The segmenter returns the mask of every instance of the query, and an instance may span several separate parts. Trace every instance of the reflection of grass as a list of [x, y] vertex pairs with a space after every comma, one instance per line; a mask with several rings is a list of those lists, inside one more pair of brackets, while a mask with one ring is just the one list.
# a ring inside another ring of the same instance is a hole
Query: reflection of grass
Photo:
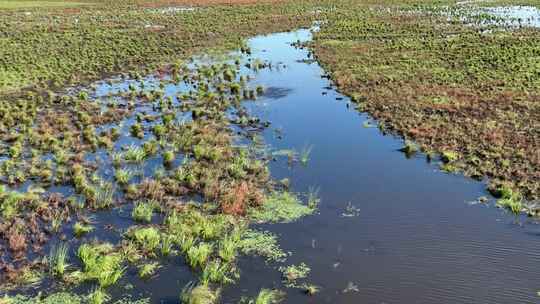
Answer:
[[0, 9], [10, 9], [33, 8], [56, 7], [74, 7], [82, 5], [87, 5], [91, 3], [74, 2], [62, 1], [31, 1], [9, 0], [5, 0], [0, 2]]

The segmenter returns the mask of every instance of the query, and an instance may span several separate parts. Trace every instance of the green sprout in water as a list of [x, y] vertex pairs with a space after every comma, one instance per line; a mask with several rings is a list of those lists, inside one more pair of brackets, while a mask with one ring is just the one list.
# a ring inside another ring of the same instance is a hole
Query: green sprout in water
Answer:
[[149, 223], [151, 222], [154, 210], [154, 203], [152, 202], [139, 202], [137, 203], [136, 203], [134, 208], [132, 212], [132, 216], [135, 221]]
[[146, 279], [152, 277], [156, 272], [159, 268], [161, 268], [160, 264], [156, 262], [152, 262], [152, 263], [143, 264], [140, 268], [139, 266], [139, 271], [138, 273], [140, 278], [142, 278]]
[[119, 185], [127, 185], [133, 176], [134, 175], [132, 171], [124, 169], [117, 169], [115, 172], [115, 179]]
[[68, 254], [68, 248], [67, 244], [62, 243], [62, 244], [56, 246], [52, 248], [48, 258], [48, 261], [50, 272], [56, 276], [63, 277], [69, 265], [67, 262]]
[[285, 293], [283, 292], [284, 291], [267, 289], [266, 288], [261, 290], [255, 299], [247, 299], [243, 298], [240, 302], [242, 304], [277, 304], [281, 302], [282, 302], [285, 297]]
[[299, 287], [298, 280], [307, 278], [311, 270], [304, 262], [299, 265], [295, 265], [285, 266], [280, 267], [279, 269], [282, 273], [285, 283], [286, 287]]
[[73, 227], [73, 230], [76, 237], [80, 237], [84, 235], [93, 231], [94, 229], [95, 228], [91, 225], [80, 222], [76, 222]]
[[313, 147], [312, 145], [308, 145], [308, 146], [303, 147], [300, 153], [300, 161], [303, 165], [307, 165], [307, 164], [310, 159], [310, 157]]

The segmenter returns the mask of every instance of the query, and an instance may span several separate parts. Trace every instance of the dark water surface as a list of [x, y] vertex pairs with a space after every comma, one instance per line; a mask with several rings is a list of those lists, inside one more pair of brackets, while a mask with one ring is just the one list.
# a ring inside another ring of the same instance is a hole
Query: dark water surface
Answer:
[[[313, 149], [307, 166], [296, 164], [291, 168], [283, 158], [271, 164], [273, 177], [291, 179], [293, 191], [306, 192], [312, 186], [319, 187], [322, 200], [319, 214], [292, 224], [272, 225], [263, 227], [279, 234], [285, 250], [293, 252], [287, 263], [305, 262], [313, 269], [309, 280], [320, 287], [322, 292], [311, 298], [294, 289], [289, 291], [286, 303], [540, 303], [537, 292], [540, 288], [540, 229], [534, 221], [523, 217], [515, 217], [489, 204], [470, 204], [485, 193], [485, 185], [463, 177], [439, 172], [437, 164], [428, 164], [422, 155], [407, 160], [398, 150], [402, 145], [401, 141], [391, 136], [383, 136], [377, 128], [366, 128], [363, 123], [370, 118], [347, 107], [349, 99], [327, 88], [331, 83], [320, 76], [325, 73], [317, 63], [305, 63], [309, 52], [290, 47], [290, 42], [310, 40], [311, 34], [307, 29], [296, 32], [257, 37], [250, 41], [255, 57], [274, 63], [283, 63], [287, 68], [271, 71], [264, 70], [258, 74], [256, 81], [271, 89], [271, 96], [260, 99], [250, 106], [251, 111], [272, 123], [272, 127], [264, 132], [265, 141], [275, 149], [301, 148], [312, 145]], [[242, 277], [238, 285], [252, 294], [261, 287], [272, 287], [269, 280], [279, 286], [280, 275], [250, 261], [242, 266]], [[234, 288], [225, 291], [225, 299], [233, 299], [238, 290]], [[343, 216], [353, 212], [356, 216]]]

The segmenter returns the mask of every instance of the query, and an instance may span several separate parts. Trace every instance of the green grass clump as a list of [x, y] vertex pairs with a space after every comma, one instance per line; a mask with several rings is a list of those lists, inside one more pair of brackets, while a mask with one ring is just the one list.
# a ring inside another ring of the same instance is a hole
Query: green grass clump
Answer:
[[180, 300], [182, 304], [214, 304], [218, 303], [220, 293], [219, 290], [213, 290], [207, 285], [203, 285], [193, 286], [193, 284], [188, 284], [182, 291], [180, 296]]
[[233, 271], [231, 264], [223, 263], [217, 259], [211, 261], [206, 264], [201, 275], [201, 280], [200, 280], [202, 284], [207, 285], [211, 283], [220, 284], [225, 284], [234, 283], [234, 278], [230, 275], [237, 275]]
[[132, 171], [123, 169], [117, 169], [115, 172], [115, 179], [119, 185], [127, 185], [133, 176], [134, 175]]
[[513, 197], [509, 198], [502, 198], [497, 200], [497, 206], [510, 210], [512, 213], [517, 214], [521, 213], [524, 209], [524, 206], [521, 199]]
[[153, 227], [148, 227], [144, 228], [136, 228], [128, 233], [139, 246], [143, 249], [148, 252], [153, 252], [159, 248], [161, 237], [161, 233], [157, 228]]
[[89, 304], [102, 304], [106, 303], [110, 300], [110, 296], [102, 289], [100, 288], [95, 288], [87, 297]]
[[133, 145], [128, 147], [126, 151], [124, 153], [124, 160], [128, 162], [137, 163], [141, 163], [146, 159], [147, 155], [147, 154], [144, 149]]
[[168, 151], [163, 152], [163, 162], [165, 165], [169, 165], [172, 164], [176, 156], [175, 155], [174, 151], [166, 150]]
[[399, 150], [404, 153], [408, 157], [410, 157], [415, 154], [419, 151], [419, 148], [417, 144], [411, 141], [407, 140], [405, 140], [404, 146]]
[[219, 243], [218, 256], [226, 262], [233, 262], [236, 258], [238, 250], [242, 235], [241, 229], [234, 229], [231, 233], [223, 238]]
[[459, 158], [459, 154], [453, 151], [443, 151], [441, 154], [441, 158], [444, 163], [448, 163], [456, 160]]
[[76, 237], [80, 237], [84, 235], [93, 231], [94, 229], [95, 228], [91, 225], [85, 224], [81, 222], [76, 222], [73, 227], [73, 230]]
[[231, 226], [231, 221], [229, 216], [221, 214], [205, 214], [198, 210], [194, 209], [191, 209], [181, 213], [174, 212], [169, 215], [165, 221], [169, 232], [180, 237], [185, 236], [190, 236], [194, 238], [200, 238], [207, 241], [219, 239], [219, 238], [223, 237]]
[[187, 250], [186, 257], [188, 264], [193, 268], [204, 268], [207, 261], [213, 251], [213, 247], [211, 244], [202, 242], [195, 246], [193, 246]]
[[152, 262], [150, 263], [146, 263], [139, 267], [139, 271], [138, 272], [140, 278], [149, 278], [154, 275], [159, 268], [161, 268], [160, 264], [156, 262]]
[[48, 260], [49, 269], [52, 274], [61, 277], [63, 277], [69, 265], [67, 262], [68, 256], [69, 258], [68, 252], [69, 248], [68, 248], [67, 244], [62, 243], [62, 244], [52, 248], [51, 249]]
[[124, 259], [123, 255], [114, 251], [112, 245], [105, 243], [101, 244], [82, 244], [78, 249], [77, 254], [83, 265], [83, 271], [79, 278], [84, 281], [89, 280], [97, 281], [100, 287], [105, 288], [114, 284], [123, 276], [125, 269], [123, 266]]
[[288, 192], [274, 192], [266, 199], [261, 207], [250, 209], [248, 213], [250, 218], [259, 223], [268, 223], [266, 222], [275, 223], [287, 223], [295, 221], [303, 217], [314, 213], [316, 209], [312, 208], [303, 204], [295, 195]]
[[257, 297], [254, 302], [251, 303], [256, 304], [275, 304], [279, 303], [283, 300], [285, 296], [284, 292], [278, 290], [262, 289], [257, 296]]
[[135, 221], [149, 223], [151, 222], [154, 210], [154, 203], [150, 202], [139, 202], [137, 203], [136, 203], [134, 208], [132, 212], [132, 216]]
[[23, 206], [22, 207], [23, 203], [27, 204], [32, 202], [37, 201], [37, 197], [31, 193], [22, 193], [15, 191], [8, 191], [4, 185], [0, 185], [0, 214], [3, 219], [8, 220], [13, 218], [18, 215]]

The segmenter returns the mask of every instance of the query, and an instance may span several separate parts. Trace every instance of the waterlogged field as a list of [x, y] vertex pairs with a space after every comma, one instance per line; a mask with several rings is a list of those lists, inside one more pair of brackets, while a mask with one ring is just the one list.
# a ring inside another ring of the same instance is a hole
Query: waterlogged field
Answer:
[[353, 303], [364, 302], [411, 303], [537, 303], [539, 253], [537, 216], [540, 185], [540, 12], [531, 1], [436, 2], [396, 1], [375, 2], [338, 1], [138, 1], [105, 2], [0, 1], [0, 245], [0, 303]]

